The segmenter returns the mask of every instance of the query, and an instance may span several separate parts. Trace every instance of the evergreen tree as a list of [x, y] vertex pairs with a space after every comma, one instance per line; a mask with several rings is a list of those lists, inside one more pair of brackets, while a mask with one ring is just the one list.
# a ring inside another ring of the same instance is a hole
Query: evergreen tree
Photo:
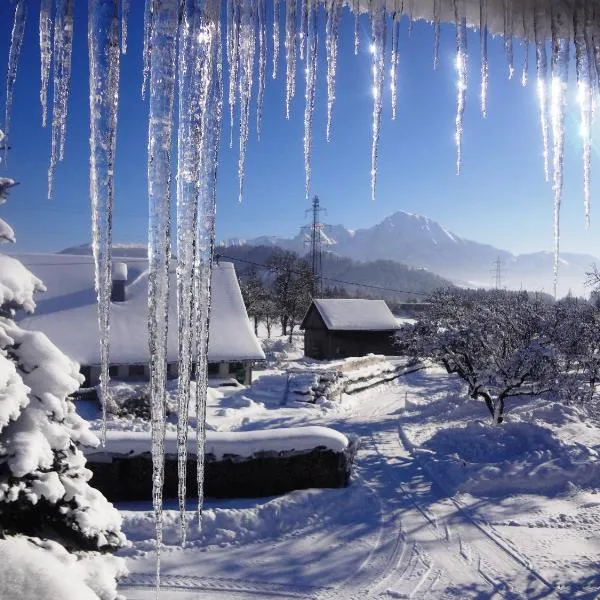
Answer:
[[[99, 441], [76, 411], [69, 397], [82, 383], [78, 365], [61, 352], [43, 333], [21, 329], [13, 319], [17, 310], [34, 311], [34, 293], [45, 289], [41, 281], [14, 258], [0, 254], [0, 557], [12, 556], [29, 548], [34, 559], [22, 562], [34, 566], [44, 564], [43, 554], [64, 564], [77, 563], [79, 576], [92, 595], [107, 600], [116, 597], [115, 575], [123, 571], [122, 561], [104, 553], [118, 548], [125, 543], [119, 512], [89, 482], [92, 474], [85, 466], [86, 460], [79, 446], [96, 446]], [[7, 562], [0, 559], [0, 598], [14, 597], [15, 575], [7, 573]], [[9, 225], [0, 219], [0, 242], [12, 242], [16, 239]], [[0, 177], [0, 204], [4, 203], [15, 181]], [[24, 575], [20, 585], [27, 586], [38, 574], [34, 571], [30, 576]]]

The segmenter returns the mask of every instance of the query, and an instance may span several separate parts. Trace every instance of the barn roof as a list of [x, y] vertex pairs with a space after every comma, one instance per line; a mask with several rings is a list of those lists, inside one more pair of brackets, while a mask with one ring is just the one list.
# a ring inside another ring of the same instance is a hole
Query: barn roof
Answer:
[[398, 323], [384, 300], [347, 299], [314, 299], [312, 304], [321, 316], [328, 330], [349, 331], [384, 331], [398, 329]]
[[[44, 332], [61, 350], [83, 365], [100, 365], [100, 356], [93, 260], [91, 256], [58, 254], [27, 254], [16, 257], [45, 283], [48, 291], [38, 296], [36, 313], [23, 319], [21, 323], [23, 327]], [[208, 357], [210, 361], [239, 361], [264, 359], [264, 354], [249, 322], [234, 267], [231, 263], [222, 262], [213, 268], [210, 334]], [[128, 279], [126, 302], [111, 303], [110, 364], [142, 364], [148, 362], [147, 300], [148, 286], [148, 263], [146, 259], [126, 257], [117, 259], [127, 265]], [[177, 362], [178, 353], [175, 263], [170, 268], [170, 285], [171, 295], [169, 309], [168, 362]]]

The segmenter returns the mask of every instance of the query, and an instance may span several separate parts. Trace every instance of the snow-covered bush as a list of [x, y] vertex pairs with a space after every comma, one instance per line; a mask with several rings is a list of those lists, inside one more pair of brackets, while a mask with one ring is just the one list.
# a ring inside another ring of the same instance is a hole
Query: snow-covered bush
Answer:
[[441, 365], [450, 373], [457, 374], [467, 383], [469, 397], [484, 401], [495, 423], [502, 423], [506, 399], [517, 396], [536, 395], [556, 389], [560, 362], [554, 335], [554, 307], [543, 299], [523, 292], [452, 289], [436, 291], [430, 298], [430, 310], [419, 318], [416, 324], [403, 326], [398, 334], [398, 342], [405, 352], [421, 359], [429, 359]]
[[[33, 293], [44, 289], [42, 283], [17, 260], [0, 255], [0, 555], [12, 555], [11, 561], [0, 559], [0, 598], [13, 597], [10, 592], [14, 579], [5, 572], [15, 560], [14, 556], [26, 555], [31, 566], [41, 567], [45, 559], [38, 561], [37, 554], [50, 552], [63, 557], [77, 552], [62, 563], [94, 560], [112, 583], [99, 585], [84, 596], [69, 596], [66, 591], [64, 597], [98, 597], [108, 600], [116, 596], [115, 576], [124, 569], [119, 560], [101, 553], [116, 549], [125, 543], [119, 512], [89, 482], [91, 475], [79, 445], [96, 446], [99, 442], [82, 418], [78, 416], [69, 397], [82, 383], [78, 365], [61, 352], [44, 334], [25, 330], [18, 326], [13, 319], [15, 311], [21, 309], [32, 311], [35, 307]], [[6, 192], [15, 183], [8, 179], [0, 179], [0, 203], [6, 199]], [[34, 569], [23, 573], [23, 578], [36, 577]], [[18, 597], [49, 597], [45, 594], [35, 596], [20, 593]], [[28, 542], [22, 535], [33, 536]]]

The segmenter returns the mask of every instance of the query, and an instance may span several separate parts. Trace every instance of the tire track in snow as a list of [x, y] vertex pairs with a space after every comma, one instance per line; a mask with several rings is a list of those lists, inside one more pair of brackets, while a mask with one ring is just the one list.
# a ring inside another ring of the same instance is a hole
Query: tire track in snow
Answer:
[[[220, 593], [242, 593], [267, 598], [301, 598], [307, 600], [317, 598], [317, 592], [327, 592], [327, 588], [320, 588], [309, 586], [294, 586], [285, 584], [217, 577], [202, 577], [186, 575], [175, 575], [161, 574], [161, 590], [168, 591], [188, 590], [193, 591], [203, 591]], [[146, 589], [155, 587], [155, 573], [133, 573], [120, 583], [119, 587], [125, 589], [132, 589], [139, 588]]]
[[[424, 494], [441, 514], [448, 542], [452, 547], [457, 545], [451, 540], [456, 535], [458, 539], [458, 552], [467, 564], [476, 566], [479, 577], [484, 580], [501, 596], [511, 598], [544, 598], [561, 597], [556, 589], [503, 539], [495, 532], [490, 532], [485, 525], [478, 522], [450, 494], [445, 493], [444, 487], [411, 451], [412, 447], [398, 421], [398, 426], [395, 437], [398, 455], [413, 463], [413, 471], [428, 475], [429, 485], [425, 482], [409, 491], [407, 485], [401, 486], [405, 493], [409, 493], [418, 505], [416, 498]], [[428, 521], [438, 525], [440, 518], [440, 514], [431, 518], [427, 517]], [[426, 511], [421, 507], [420, 512], [425, 515]], [[453, 533], [454, 528], [459, 531]]]

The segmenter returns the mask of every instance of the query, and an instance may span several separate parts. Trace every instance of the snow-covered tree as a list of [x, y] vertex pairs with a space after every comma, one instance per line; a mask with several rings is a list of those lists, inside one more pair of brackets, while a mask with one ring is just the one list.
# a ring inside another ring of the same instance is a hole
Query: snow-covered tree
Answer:
[[[0, 558], [0, 598], [28, 598], [27, 591], [34, 582], [43, 589], [44, 573], [48, 560], [71, 565], [75, 564], [83, 585], [90, 589], [86, 597], [116, 598], [116, 576], [124, 570], [122, 561], [106, 553], [122, 546], [125, 542], [119, 513], [89, 482], [92, 474], [86, 467], [81, 445], [96, 446], [99, 441], [76, 411], [69, 397], [82, 383], [78, 365], [66, 356], [42, 333], [21, 329], [14, 320], [16, 310], [34, 311], [34, 293], [45, 289], [42, 282], [13, 257], [0, 254], [0, 556], [11, 556], [16, 552], [29, 554], [32, 571], [16, 576], [6, 573], [10, 561]], [[7, 178], [0, 178], [0, 204], [5, 202], [9, 190], [16, 182]], [[0, 219], [0, 239], [14, 242], [14, 232], [4, 221]], [[64, 592], [64, 598], [82, 597]]]
[[590, 410], [597, 397], [597, 392], [600, 385], [600, 311], [596, 305], [581, 299], [568, 297], [556, 303], [555, 308], [555, 321], [553, 334], [554, 344], [560, 352], [561, 361], [560, 388], [561, 395], [566, 401], [584, 404]]
[[431, 309], [419, 318], [416, 324], [403, 327], [398, 334], [398, 341], [404, 351], [422, 359], [428, 359], [443, 366], [450, 373], [456, 374], [467, 383], [469, 397], [484, 400], [495, 424], [502, 423], [506, 399], [513, 397], [540, 394], [555, 388], [560, 359], [552, 340], [553, 307], [539, 297], [531, 297], [524, 292], [451, 289], [436, 291], [430, 298]]

